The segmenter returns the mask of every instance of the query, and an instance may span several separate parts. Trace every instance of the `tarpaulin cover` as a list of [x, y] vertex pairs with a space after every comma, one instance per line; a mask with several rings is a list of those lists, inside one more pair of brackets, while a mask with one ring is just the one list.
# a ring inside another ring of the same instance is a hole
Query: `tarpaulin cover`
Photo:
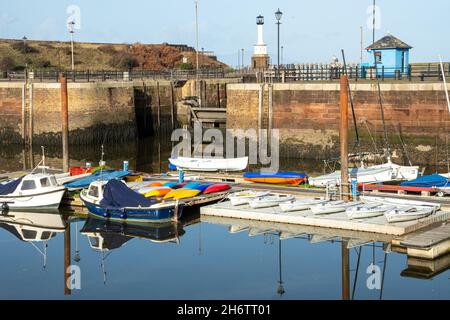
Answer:
[[430, 188], [435, 187], [441, 187], [450, 186], [450, 179], [438, 174], [431, 174], [433, 175], [428, 175], [417, 178], [417, 179], [401, 183], [401, 186], [418, 187]]
[[118, 180], [110, 180], [105, 186], [102, 200], [100, 204], [102, 207], [114, 208], [135, 207], [149, 207], [157, 202], [141, 195], [132, 190], [122, 182]]
[[246, 172], [248, 173], [244, 173], [244, 178], [305, 178], [307, 175], [305, 173], [287, 172], [275, 172], [271, 173], [259, 172]]
[[92, 182], [100, 180], [109, 181], [107, 180], [122, 178], [130, 174], [128, 171], [120, 171], [104, 170], [102, 171], [98, 171], [91, 175], [87, 177], [68, 183], [64, 184], [67, 188], [83, 188], [89, 186]]
[[0, 184], [0, 195], [7, 195], [13, 193], [16, 189], [18, 185], [19, 185], [23, 178], [22, 176], [21, 178], [14, 180], [4, 185]]

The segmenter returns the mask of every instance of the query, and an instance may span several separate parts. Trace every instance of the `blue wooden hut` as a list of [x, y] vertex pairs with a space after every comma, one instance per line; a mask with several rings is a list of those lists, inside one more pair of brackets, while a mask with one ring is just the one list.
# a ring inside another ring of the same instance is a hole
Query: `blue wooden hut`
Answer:
[[412, 47], [401, 40], [389, 34], [365, 49], [369, 52], [371, 62], [364, 64], [367, 67], [373, 67], [377, 66], [377, 70], [378, 76], [384, 75], [386, 77], [393, 77], [408, 74], [409, 70], [409, 54]]

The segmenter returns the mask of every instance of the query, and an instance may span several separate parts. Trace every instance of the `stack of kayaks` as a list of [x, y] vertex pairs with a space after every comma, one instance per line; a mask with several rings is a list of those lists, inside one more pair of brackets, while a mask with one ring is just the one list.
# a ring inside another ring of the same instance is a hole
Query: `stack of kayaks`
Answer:
[[303, 173], [289, 172], [276, 172], [272, 173], [256, 172], [248, 172], [244, 174], [244, 180], [253, 182], [257, 183], [280, 184], [299, 185], [307, 181], [307, 175]]

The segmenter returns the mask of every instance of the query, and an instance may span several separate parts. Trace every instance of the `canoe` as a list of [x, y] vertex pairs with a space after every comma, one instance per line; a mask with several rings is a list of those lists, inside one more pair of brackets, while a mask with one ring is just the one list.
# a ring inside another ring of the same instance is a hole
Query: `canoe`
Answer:
[[210, 186], [202, 193], [207, 194], [208, 194], [220, 192], [228, 190], [231, 188], [230, 185], [226, 184], [215, 184]]
[[381, 216], [387, 211], [391, 210], [395, 208], [396, 207], [392, 205], [372, 204], [362, 204], [357, 206], [351, 207], [346, 210], [347, 216], [351, 219], [362, 219], [376, 217]]
[[264, 192], [248, 190], [246, 191], [237, 192], [229, 195], [228, 194], [228, 198], [233, 206], [237, 206], [247, 204], [252, 200], [256, 198], [265, 196], [269, 194], [271, 192]]
[[349, 207], [356, 206], [362, 203], [358, 202], [345, 202], [341, 200], [337, 200], [339, 201], [331, 201], [314, 206], [311, 207], [311, 212], [317, 215], [324, 214], [332, 214], [336, 213], [345, 212]]
[[294, 196], [288, 195], [273, 194], [269, 194], [269, 195], [261, 197], [259, 197], [250, 201], [249, 202], [250, 207], [255, 209], [258, 208], [265, 208], [278, 206], [280, 203], [294, 200]]
[[292, 212], [297, 211], [308, 210], [313, 206], [327, 202], [327, 200], [319, 199], [296, 199], [291, 201], [282, 203], [279, 204], [280, 209], [284, 212]]
[[202, 184], [198, 182], [193, 182], [185, 184], [182, 188], [185, 189], [194, 189]]
[[170, 158], [169, 160], [171, 164], [182, 170], [195, 171], [212, 171], [210, 172], [219, 171], [241, 171], [247, 168], [248, 164], [248, 157], [238, 158], [221, 159], [213, 158], [195, 158], [179, 157], [177, 158]]
[[153, 197], [162, 197], [168, 194], [168, 193], [172, 191], [172, 189], [171, 188], [161, 187], [162, 188], [157, 188], [144, 194], [144, 196], [148, 198]]
[[213, 184], [201, 184], [197, 186], [196, 186], [190, 189], [198, 190], [202, 192], [203, 192]]
[[186, 189], [176, 189], [178, 190], [173, 190], [165, 195], [163, 199], [172, 199], [176, 200], [194, 197], [201, 193], [201, 191], [200, 190]]
[[307, 179], [307, 175], [303, 173], [287, 172], [265, 173], [256, 173], [250, 172], [244, 174], [244, 180], [247, 181], [258, 183], [279, 184], [283, 184], [298, 185], [305, 182]]
[[151, 187], [160, 187], [164, 185], [164, 182], [163, 182], [157, 181], [159, 182], [154, 182], [149, 185]]
[[179, 183], [177, 182], [167, 182], [162, 185], [165, 187], [171, 188], [173, 189], [177, 187], [178, 185], [179, 187]]
[[408, 207], [398, 207], [392, 210], [388, 211], [384, 214], [386, 218], [389, 223], [398, 222], [402, 222], [421, 219], [426, 217], [434, 213], [438, 209], [431, 207], [426, 207], [410, 206]]
[[131, 174], [127, 171], [114, 171], [108, 170], [110, 171], [98, 171], [87, 177], [65, 184], [65, 188], [66, 187], [70, 190], [80, 189], [88, 187], [92, 182], [101, 180], [106, 181], [123, 178]]

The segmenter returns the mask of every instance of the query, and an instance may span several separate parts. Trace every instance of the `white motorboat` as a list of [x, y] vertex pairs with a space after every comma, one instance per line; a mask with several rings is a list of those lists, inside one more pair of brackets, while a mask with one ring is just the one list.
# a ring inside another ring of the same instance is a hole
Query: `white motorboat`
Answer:
[[246, 169], [248, 165], [248, 157], [236, 158], [227, 158], [223, 159], [217, 158], [195, 158], [180, 157], [176, 158], [169, 158], [170, 163], [179, 169], [183, 170], [192, 171], [208, 171], [212, 172], [217, 171], [241, 171]]
[[255, 209], [258, 208], [265, 208], [278, 206], [281, 203], [294, 200], [294, 196], [289, 195], [273, 194], [269, 194], [266, 196], [260, 197], [253, 199], [249, 202], [250, 207]]
[[442, 206], [438, 203], [434, 203], [430, 202], [420, 201], [405, 199], [396, 198], [388, 197], [363, 196], [362, 196], [360, 198], [364, 203], [368, 203], [389, 204], [397, 206], [411, 206], [428, 207], [432, 207], [438, 209]]
[[313, 206], [328, 202], [328, 200], [320, 199], [296, 199], [288, 202], [284, 202], [279, 204], [280, 208], [283, 212], [292, 212], [297, 211], [308, 210]]
[[393, 205], [386, 205], [375, 203], [371, 203], [373, 204], [359, 204], [361, 205], [351, 207], [346, 209], [347, 216], [351, 219], [359, 219], [370, 218], [380, 216], [382, 216], [386, 211], [394, 209], [396, 207]]
[[437, 209], [434, 207], [430, 207], [410, 206], [408, 207], [398, 207], [394, 209], [388, 211], [384, 214], [386, 218], [389, 223], [410, 221], [424, 218], [436, 212]]
[[3, 185], [0, 188], [0, 203], [3, 209], [17, 210], [36, 209], [53, 209], [58, 208], [64, 195], [66, 188], [58, 184], [54, 175], [43, 172], [41, 173], [32, 173]]
[[327, 202], [314, 206], [311, 207], [311, 212], [317, 215], [326, 214], [332, 214], [336, 213], [345, 212], [348, 208], [362, 204], [359, 202], [347, 202], [340, 200], [336, 201], [331, 201]]
[[[392, 181], [393, 169], [390, 167], [386, 167], [374, 168], [370, 167], [368, 168], [355, 168], [349, 169], [349, 182], [356, 179], [357, 183], [376, 183], [383, 182]], [[340, 185], [341, 181], [341, 171], [335, 171], [333, 173], [317, 177], [309, 178], [309, 185], [317, 187], [326, 187], [330, 185]]]
[[233, 206], [237, 206], [247, 204], [252, 200], [256, 198], [263, 197], [269, 194], [271, 192], [265, 192], [249, 190], [245, 190], [247, 191], [242, 191], [234, 193], [233, 193], [227, 196]]

